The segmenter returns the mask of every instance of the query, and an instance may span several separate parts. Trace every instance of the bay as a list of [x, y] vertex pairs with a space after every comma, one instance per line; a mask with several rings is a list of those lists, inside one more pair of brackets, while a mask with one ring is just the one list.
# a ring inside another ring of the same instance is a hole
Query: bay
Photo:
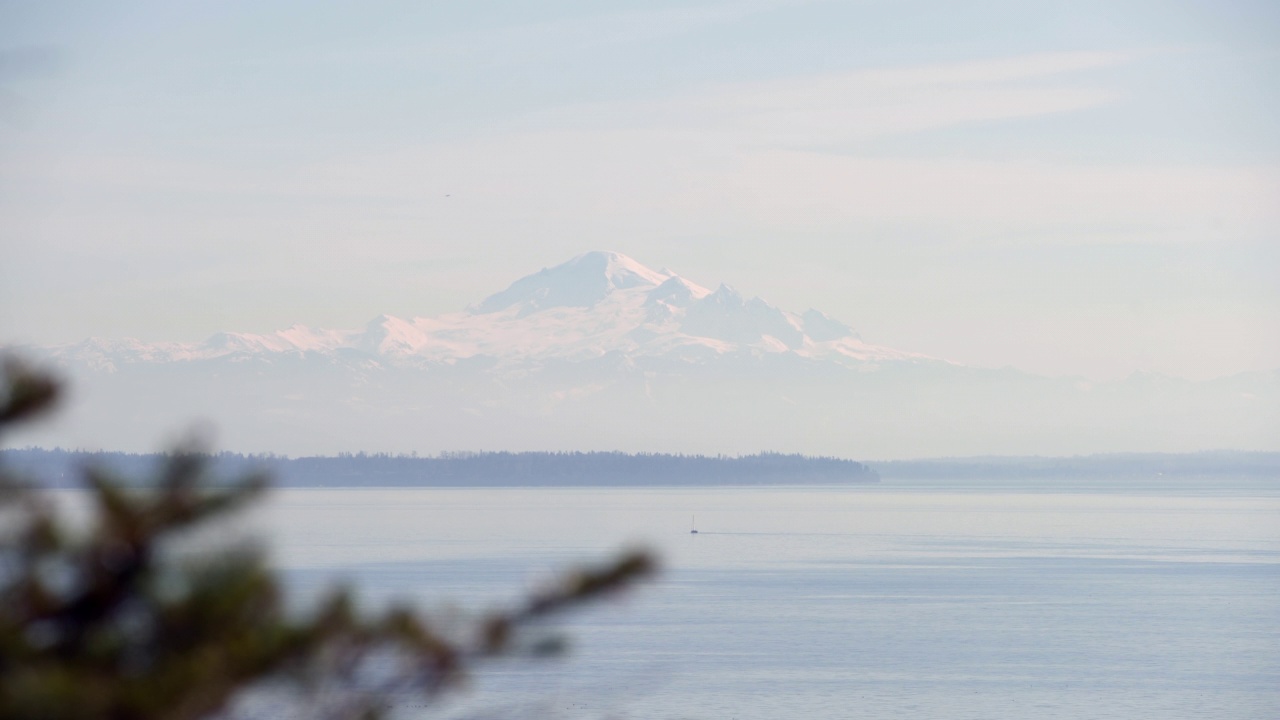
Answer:
[[1274, 483], [1213, 478], [1171, 481], [1158, 479], [1064, 484], [1047, 482], [891, 482], [859, 487], [293, 489], [277, 491], [252, 523], [267, 540], [300, 605], [338, 577], [355, 581], [370, 606], [408, 599], [442, 615], [474, 614], [510, 603], [572, 565], [609, 557], [622, 547], [645, 546], [660, 554], [664, 569], [655, 581], [576, 615], [562, 629], [574, 642], [566, 659], [534, 662], [503, 661], [480, 672], [466, 690], [427, 710], [411, 698], [389, 698], [402, 717], [699, 718], [986, 718], [1280, 718], [1280, 493]]

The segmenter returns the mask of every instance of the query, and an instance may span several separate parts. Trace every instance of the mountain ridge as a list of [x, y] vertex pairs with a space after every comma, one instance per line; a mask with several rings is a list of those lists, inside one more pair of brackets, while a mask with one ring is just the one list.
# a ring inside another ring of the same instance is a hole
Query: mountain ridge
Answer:
[[199, 417], [220, 430], [227, 449], [300, 455], [348, 451], [423, 452], [470, 449], [719, 453], [752, 453], [764, 448], [800, 454], [880, 458], [971, 455], [1069, 455], [1124, 451], [1163, 452], [1228, 447], [1245, 450], [1280, 450], [1280, 372], [1242, 374], [1203, 383], [1142, 373], [1111, 383], [1032, 375], [1013, 368], [978, 368], [866, 343], [850, 326], [815, 310], [793, 313], [720, 284], [714, 291], [668, 270], [653, 270], [621, 254], [595, 252], [524, 277], [462, 311], [428, 318], [381, 315], [353, 331], [295, 325], [272, 333], [218, 333], [200, 343], [95, 339], [56, 347], [26, 348], [35, 359], [56, 366], [72, 381], [72, 411], [58, 424], [8, 442], [140, 450]]
[[713, 291], [668, 270], [654, 270], [621, 253], [592, 251], [520, 279], [462, 311], [431, 317], [401, 318], [384, 313], [358, 330], [334, 330], [298, 324], [269, 333], [222, 331], [198, 343], [92, 339], [46, 348], [55, 358], [86, 361], [108, 371], [114, 363], [169, 362], [287, 354], [361, 352], [379, 360], [403, 364], [446, 364], [483, 356], [510, 362], [556, 359], [585, 360], [616, 352], [631, 357], [662, 357], [692, 362], [741, 353], [783, 353], [852, 365], [881, 361], [934, 360], [923, 355], [866, 343], [848, 326], [812, 308], [800, 315], [771, 305], [759, 297], [746, 298], [725, 283]]

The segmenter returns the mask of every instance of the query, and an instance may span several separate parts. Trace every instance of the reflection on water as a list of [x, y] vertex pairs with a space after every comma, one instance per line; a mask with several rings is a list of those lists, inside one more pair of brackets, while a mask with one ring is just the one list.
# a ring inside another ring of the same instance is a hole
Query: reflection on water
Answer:
[[[847, 488], [290, 490], [278, 492], [254, 523], [267, 529], [277, 558], [301, 597], [339, 574], [356, 576], [373, 602], [407, 596], [436, 608], [446, 601], [476, 609], [509, 600], [569, 563], [605, 556], [625, 544], [642, 543], [661, 552], [668, 568], [657, 584], [576, 618], [571, 629], [578, 649], [569, 660], [533, 665], [503, 664], [477, 680], [476, 691], [444, 708], [446, 717], [505, 707], [549, 717], [710, 718], [1280, 718], [1280, 494], [1270, 485], [1205, 481], [1056, 488], [1005, 483], [959, 487], [924, 484]], [[689, 515], [697, 514], [699, 535], [688, 534]]]

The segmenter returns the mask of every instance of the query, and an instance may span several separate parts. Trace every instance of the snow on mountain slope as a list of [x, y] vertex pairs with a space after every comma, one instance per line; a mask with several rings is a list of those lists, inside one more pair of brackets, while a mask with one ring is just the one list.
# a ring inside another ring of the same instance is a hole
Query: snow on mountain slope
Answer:
[[816, 310], [795, 314], [721, 284], [713, 291], [667, 270], [655, 271], [619, 254], [590, 253], [523, 278], [462, 312], [412, 320], [383, 314], [357, 330], [325, 330], [298, 325], [271, 333], [218, 333], [204, 342], [187, 344], [94, 339], [67, 346], [28, 350], [62, 365], [76, 392], [70, 419], [9, 442], [137, 451], [196, 417], [222, 429], [225, 447], [241, 451], [304, 454], [347, 451], [428, 452], [472, 448], [730, 453], [765, 449], [858, 457], [1164, 451], [1227, 447], [1273, 449], [1280, 404], [1280, 375], [1271, 373], [1200, 383], [1145, 376], [1105, 384], [962, 366], [865, 343], [850, 327]]
[[314, 329], [298, 324], [287, 329], [265, 334], [226, 332], [217, 333], [201, 344], [191, 348], [192, 358], [240, 352], [259, 353], [306, 352], [324, 352], [348, 345], [350, 335], [339, 331]]
[[657, 271], [619, 253], [589, 252], [562, 264], [525, 277], [462, 312], [408, 320], [382, 314], [357, 331], [314, 329], [300, 325], [267, 334], [222, 332], [199, 344], [93, 340], [56, 349], [54, 355], [88, 362], [109, 371], [118, 363], [174, 362], [219, 358], [240, 359], [278, 355], [334, 355], [342, 351], [357, 351], [394, 364], [449, 363], [487, 356], [505, 364], [555, 359], [579, 362], [615, 353], [628, 357], [653, 357], [684, 361], [706, 360], [721, 356], [782, 354], [854, 364], [925, 357], [865, 343], [849, 327], [813, 309], [799, 315], [779, 309], [758, 298], [747, 299], [725, 284], [713, 292], [667, 270]]
[[539, 272], [516, 281], [508, 289], [488, 297], [471, 311], [477, 314], [493, 313], [515, 307], [522, 316], [553, 307], [592, 307], [615, 291], [637, 288], [653, 288], [663, 283], [671, 276], [667, 273], [654, 271], [626, 256], [617, 253], [589, 252], [553, 268], [545, 268]]

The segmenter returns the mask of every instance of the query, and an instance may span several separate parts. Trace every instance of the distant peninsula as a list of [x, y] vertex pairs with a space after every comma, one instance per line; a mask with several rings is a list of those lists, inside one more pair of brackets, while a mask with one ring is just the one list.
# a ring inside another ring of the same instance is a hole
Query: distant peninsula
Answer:
[[885, 480], [997, 480], [1137, 478], [1246, 477], [1280, 479], [1280, 452], [1218, 450], [1186, 453], [1116, 453], [1063, 457], [1028, 456], [945, 458], [875, 462], [871, 465]]
[[[740, 456], [605, 452], [451, 452], [429, 457], [381, 453], [341, 453], [335, 456], [286, 457], [222, 452], [210, 455], [211, 475], [216, 483], [256, 471], [269, 472], [276, 487], [446, 487], [665, 486], [834, 485], [926, 480], [962, 483], [975, 480], [1018, 481], [1090, 479], [1226, 477], [1280, 479], [1280, 452], [1210, 451], [1184, 454], [1124, 453], [1066, 457], [979, 457], [860, 462], [843, 458], [769, 452]], [[56, 488], [82, 487], [83, 468], [94, 466], [128, 482], [155, 477], [167, 456], [161, 453], [97, 452], [59, 449], [0, 449], [0, 465], [35, 484]]]
[[[594, 452], [454, 452], [428, 457], [386, 454], [344, 453], [334, 456], [288, 458], [276, 456], [221, 453], [210, 455], [214, 477], [225, 479], [261, 469], [271, 473], [276, 487], [485, 487], [793, 485], [878, 483], [879, 474], [866, 464], [847, 459], [766, 452], [747, 456], [714, 456], [652, 453]], [[96, 466], [124, 479], [155, 477], [166, 455], [72, 451], [58, 449], [27, 448], [0, 450], [0, 463], [36, 483], [49, 487], [79, 487], [82, 468]]]

